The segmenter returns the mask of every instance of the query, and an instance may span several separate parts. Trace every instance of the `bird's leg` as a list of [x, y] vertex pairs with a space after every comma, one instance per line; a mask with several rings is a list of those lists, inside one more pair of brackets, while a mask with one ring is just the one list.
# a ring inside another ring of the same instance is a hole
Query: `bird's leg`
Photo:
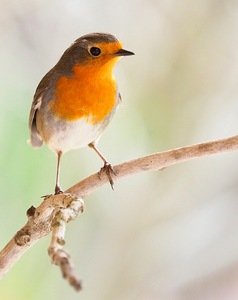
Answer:
[[57, 158], [57, 167], [56, 180], [55, 191], [55, 195], [58, 194], [63, 193], [63, 192], [60, 187], [59, 181], [60, 175], [60, 162], [62, 154], [62, 153], [63, 152], [59, 151], [57, 153], [58, 160]]
[[91, 143], [87, 145], [94, 150], [103, 161], [104, 162], [104, 166], [102, 167], [98, 173], [99, 179], [100, 179], [102, 172], [106, 171], [105, 172], [107, 176], [112, 189], [113, 189], [114, 183], [111, 174], [113, 173], [115, 176], [116, 174], [113, 169], [113, 168], [109, 162], [108, 164], [108, 162], [96, 147], [94, 143]]

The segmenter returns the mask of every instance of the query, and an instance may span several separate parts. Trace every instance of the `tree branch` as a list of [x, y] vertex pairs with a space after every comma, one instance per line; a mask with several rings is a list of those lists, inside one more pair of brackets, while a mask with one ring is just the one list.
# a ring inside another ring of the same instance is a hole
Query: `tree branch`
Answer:
[[[7, 273], [17, 260], [35, 243], [43, 237], [53, 231], [49, 254], [51, 256], [52, 262], [60, 266], [63, 275], [78, 291], [81, 287], [80, 280], [75, 276], [69, 256], [63, 249], [63, 245], [65, 228], [67, 222], [76, 218], [79, 213], [83, 211], [83, 204], [82, 199], [96, 190], [108, 182], [107, 175], [102, 173], [99, 180], [98, 174], [94, 174], [71, 187], [63, 194], [46, 196], [43, 202], [36, 208], [32, 207], [27, 211], [28, 221], [15, 235], [9, 242], [0, 252], [0, 277]], [[146, 171], [163, 169], [169, 166], [197, 158], [225, 152], [238, 150], [238, 135], [230, 138], [180, 148], [150, 155], [129, 161], [113, 167], [116, 176], [112, 174], [113, 182], [127, 176], [132, 175]]]

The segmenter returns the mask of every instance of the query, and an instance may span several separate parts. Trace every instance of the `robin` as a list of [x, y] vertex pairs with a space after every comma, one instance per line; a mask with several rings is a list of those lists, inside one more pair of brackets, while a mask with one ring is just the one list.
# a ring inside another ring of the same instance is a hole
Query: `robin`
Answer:
[[113, 73], [113, 68], [120, 57], [125, 56], [134, 55], [134, 53], [123, 49], [121, 43], [115, 36], [105, 33], [91, 33], [78, 38], [63, 54], [58, 62], [43, 78], [40, 82], [36, 90], [31, 108], [29, 119], [30, 139], [30, 144], [35, 148], [41, 147], [44, 141], [50, 149], [58, 155], [56, 177], [55, 194], [62, 193], [59, 182], [60, 172], [60, 163], [62, 154], [72, 149], [78, 149], [87, 145], [95, 151], [103, 161], [104, 165], [100, 172], [105, 171], [108, 177], [110, 183], [113, 189], [113, 181], [111, 175], [113, 171], [112, 167], [96, 147], [96, 143], [111, 120], [121, 100]]

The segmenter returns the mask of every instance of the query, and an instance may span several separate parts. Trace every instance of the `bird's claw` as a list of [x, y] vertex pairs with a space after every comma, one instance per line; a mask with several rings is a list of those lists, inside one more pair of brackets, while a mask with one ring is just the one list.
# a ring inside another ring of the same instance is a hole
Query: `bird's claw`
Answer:
[[101, 181], [101, 176], [103, 172], [105, 172], [110, 184], [112, 189], [114, 190], [114, 182], [111, 175], [112, 175], [112, 174], [116, 176], [116, 174], [112, 166], [107, 162], [105, 162], [103, 167], [102, 167], [98, 173], [98, 176]]

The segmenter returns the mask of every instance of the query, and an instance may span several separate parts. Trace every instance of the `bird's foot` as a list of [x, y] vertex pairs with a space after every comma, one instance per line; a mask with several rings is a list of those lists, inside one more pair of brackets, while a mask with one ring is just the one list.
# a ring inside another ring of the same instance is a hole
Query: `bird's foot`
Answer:
[[64, 193], [61, 189], [59, 185], [56, 185], [55, 188], [55, 193], [53, 194], [49, 194], [41, 196], [41, 198], [45, 198], [43, 199], [45, 200], [52, 196], [53, 195], [63, 194]]
[[112, 166], [107, 162], [105, 162], [103, 167], [102, 167], [98, 173], [99, 180], [100, 178], [101, 180], [101, 176], [103, 172], [105, 172], [110, 184], [112, 189], [114, 190], [114, 182], [112, 178], [112, 174], [116, 176], [116, 174]]
[[60, 194], [64, 193], [61, 189], [59, 185], [56, 185], [55, 188], [55, 194], [54, 195]]

